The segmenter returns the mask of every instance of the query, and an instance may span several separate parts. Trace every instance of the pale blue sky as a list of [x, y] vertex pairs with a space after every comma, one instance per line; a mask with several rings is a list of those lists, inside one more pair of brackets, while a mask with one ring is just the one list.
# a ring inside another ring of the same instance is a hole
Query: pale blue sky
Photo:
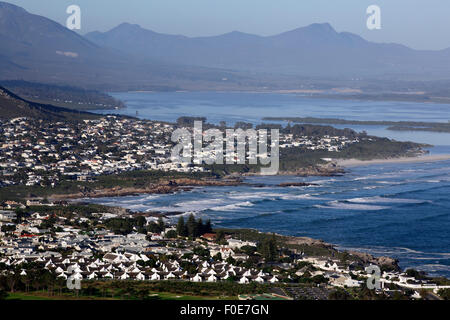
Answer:
[[[445, 0], [241, 0], [88, 0], [9, 0], [8, 2], [18, 5], [33, 13], [43, 15], [64, 24], [67, 18], [66, 9], [71, 4], [78, 4], [82, 10], [82, 34], [95, 30], [106, 31], [123, 22], [137, 23], [144, 27], [161, 33], [180, 34], [191, 36], [204, 36], [220, 34], [236, 30], [261, 35], [272, 35], [317, 22], [329, 22], [338, 31], [349, 31], [360, 35], [369, 40], [379, 42], [398, 42], [417, 49], [440, 49], [450, 47], [450, 1]], [[369, 31], [366, 27], [366, 8], [373, 3], [381, 7], [382, 29]]]

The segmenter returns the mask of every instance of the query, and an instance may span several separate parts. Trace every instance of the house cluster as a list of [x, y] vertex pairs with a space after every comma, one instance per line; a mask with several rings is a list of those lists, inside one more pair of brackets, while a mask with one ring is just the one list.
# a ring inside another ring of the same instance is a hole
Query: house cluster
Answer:
[[113, 116], [105, 116], [104, 118], [79, 122], [47, 122], [23, 118], [17, 118], [7, 121], [0, 121], [0, 187], [15, 184], [53, 186], [61, 180], [71, 180], [88, 181], [94, 179], [98, 175], [114, 174], [126, 171], [145, 169], [190, 172], [203, 171], [203, 167], [184, 165], [170, 161], [171, 151], [173, 144], [170, 139], [173, 131], [173, 125], [144, 120], [124, 119]]
[[[19, 184], [31, 186], [36, 185], [52, 187], [62, 180], [92, 181], [99, 175], [116, 174], [122, 172], [141, 169], [186, 172], [198, 172], [207, 171], [204, 166], [175, 160], [172, 156], [172, 150], [174, 143], [171, 139], [175, 126], [170, 124], [152, 121], [106, 116], [99, 119], [85, 120], [81, 122], [51, 122], [21, 118], [9, 120], [0, 120], [0, 187]], [[297, 136], [290, 134], [280, 134], [280, 148], [304, 147], [308, 150], [325, 150], [338, 152], [347, 145], [358, 142], [358, 138], [351, 138], [343, 136]], [[213, 150], [201, 149], [203, 159], [216, 158]], [[247, 154], [248, 159], [258, 156], [255, 154]]]
[[280, 148], [284, 148], [301, 147], [311, 151], [319, 150], [323, 150], [331, 152], [339, 152], [345, 147], [352, 144], [360, 142], [360, 138], [352, 138], [344, 136], [331, 136], [327, 135], [314, 137], [308, 136], [295, 136], [292, 134], [287, 134], [280, 136]]
[[[169, 226], [159, 234], [150, 233], [144, 234], [133, 232], [125, 235], [117, 234], [104, 229], [86, 232], [81, 228], [66, 224], [70, 222], [84, 223], [86, 218], [75, 217], [75, 221], [68, 221], [63, 217], [58, 217], [52, 226], [53, 232], [40, 226], [53, 215], [35, 213], [18, 223], [16, 214], [12, 211], [0, 211], [2, 230], [0, 241], [0, 263], [8, 267], [15, 267], [21, 275], [26, 275], [26, 268], [20, 269], [21, 265], [33, 262], [54, 273], [56, 277], [65, 279], [72, 275], [72, 279], [85, 280], [99, 279], [136, 280], [181, 280], [199, 282], [213, 282], [230, 279], [242, 283], [256, 282], [261, 283], [274, 283], [279, 281], [276, 275], [269, 274], [257, 268], [244, 268], [227, 261], [231, 257], [235, 261], [245, 261], [249, 257], [245, 254], [234, 251], [247, 245], [256, 246], [256, 243], [229, 238], [226, 246], [209, 241], [207, 236], [195, 240], [177, 239], [165, 239], [163, 235], [174, 228]], [[209, 250], [210, 257], [220, 255], [223, 259], [215, 260], [194, 254], [196, 249]], [[100, 213], [92, 216], [108, 219], [117, 215]], [[189, 264], [189, 269], [182, 268], [185, 263]], [[15, 226], [9, 230], [3, 226]], [[64, 252], [72, 252], [65, 256]], [[6, 267], [2, 272], [8, 272]]]
[[[296, 262], [309, 262], [315, 269], [315, 271], [311, 271], [311, 276], [321, 275], [328, 279], [328, 284], [332, 286], [346, 288], [357, 287], [361, 287], [366, 280], [374, 274], [368, 273], [365, 268], [355, 268], [355, 264], [351, 263], [347, 265], [342, 263], [338, 260], [328, 258], [316, 257], [303, 257]], [[432, 289], [436, 292], [440, 289], [450, 288], [450, 286], [440, 286], [427, 279], [417, 279], [407, 275], [407, 273], [400, 271], [384, 271], [380, 273], [378, 280], [380, 285], [378, 290], [386, 292], [394, 291], [399, 289], [392, 290], [390, 284], [394, 284], [398, 288], [417, 290], [424, 289]], [[304, 267], [296, 272], [297, 275], [302, 275], [308, 267]]]
[[[80, 253], [75, 253], [65, 257], [55, 253], [50, 253], [43, 255], [6, 257], [0, 258], [0, 262], [8, 266], [16, 266], [19, 274], [23, 276], [27, 275], [26, 269], [19, 268], [27, 263], [36, 263], [54, 274], [56, 278], [83, 280], [94, 280], [98, 279], [111, 280], [136, 280], [145, 281], [176, 280], [198, 282], [215, 282], [228, 279], [231, 277], [240, 283], [245, 284], [250, 282], [265, 283], [275, 283], [279, 281], [276, 275], [271, 275], [260, 270], [237, 267], [225, 262], [210, 263], [195, 256], [191, 259], [185, 259], [161, 261], [157, 260], [149, 266], [150, 260], [146, 254], [122, 253], [107, 253], [101, 258], [96, 258]], [[183, 261], [195, 265], [193, 269], [187, 270], [182, 267]]]
[[[51, 213], [42, 214], [38, 212], [19, 217], [17, 212], [9, 210], [0, 210], [0, 272], [15, 272], [22, 276], [27, 275], [27, 264], [32, 262], [49, 271], [62, 280], [72, 279], [85, 280], [103, 279], [151, 281], [171, 280], [201, 282], [234, 281], [241, 284], [290, 282], [293, 276], [301, 277], [307, 274], [310, 278], [321, 276], [326, 279], [326, 287], [361, 287], [370, 275], [359, 263], [345, 263], [329, 257], [311, 256], [293, 251], [284, 253], [282, 257], [291, 257], [290, 262], [275, 262], [268, 268], [258, 263], [247, 264], [249, 257], [244, 249], [250, 247], [257, 248], [257, 242], [239, 240], [228, 236], [224, 243], [216, 243], [214, 234], [207, 233], [195, 239], [166, 237], [170, 232], [175, 230], [174, 226], [166, 226], [162, 232], [150, 232], [138, 233], [136, 229], [126, 234], [118, 234], [106, 228], [86, 228], [92, 218], [102, 222], [115, 218], [130, 218], [132, 213], [94, 213], [88, 218], [78, 214], [69, 218]], [[393, 271], [380, 274], [380, 291], [389, 292], [393, 287], [416, 290], [427, 289], [437, 290], [448, 287], [436, 285], [428, 280], [415, 279], [404, 272]]]

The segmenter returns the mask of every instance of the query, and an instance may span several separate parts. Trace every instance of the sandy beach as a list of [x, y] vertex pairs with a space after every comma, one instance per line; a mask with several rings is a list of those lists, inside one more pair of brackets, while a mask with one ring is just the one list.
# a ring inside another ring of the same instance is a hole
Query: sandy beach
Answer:
[[450, 154], [443, 154], [441, 155], [426, 155], [415, 157], [405, 157], [382, 159], [367, 160], [349, 159], [340, 159], [334, 160], [338, 165], [344, 167], [349, 167], [371, 165], [375, 164], [396, 163], [405, 163], [424, 162], [441, 161], [446, 160], [450, 160]]

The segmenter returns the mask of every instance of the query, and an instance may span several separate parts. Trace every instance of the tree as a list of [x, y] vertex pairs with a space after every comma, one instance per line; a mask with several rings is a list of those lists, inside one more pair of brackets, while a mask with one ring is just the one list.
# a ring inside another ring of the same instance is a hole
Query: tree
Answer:
[[245, 245], [240, 248], [241, 251], [250, 256], [254, 254], [257, 250], [258, 249], [254, 246]]
[[177, 232], [173, 230], [169, 230], [165, 235], [166, 238], [172, 239], [177, 237]]
[[219, 230], [216, 235], [216, 240], [215, 238], [216, 243], [219, 243], [225, 240], [225, 234], [223, 230]]
[[16, 229], [16, 225], [12, 224], [7, 224], [2, 226], [1, 227], [1, 231], [6, 233], [9, 232], [14, 232]]
[[161, 216], [160, 218], [159, 216], [158, 221], [158, 225], [161, 231], [163, 231], [165, 228], [165, 224]]
[[259, 250], [261, 254], [266, 261], [274, 261], [277, 257], [278, 256], [277, 251], [277, 246], [276, 241], [274, 233], [270, 239], [266, 239], [262, 242], [260, 250]]
[[350, 256], [348, 252], [344, 252], [342, 255], [341, 259], [340, 259], [342, 264], [343, 262], [344, 264], [347, 263], [348, 259], [349, 261]]
[[220, 252], [217, 253], [217, 254], [212, 257], [215, 261], [222, 261], [222, 256]]
[[136, 223], [138, 227], [144, 227], [146, 223], [146, 220], [144, 216], [138, 216], [136, 219]]
[[226, 260], [227, 263], [233, 265], [236, 263], [236, 260], [230, 255]]
[[14, 292], [17, 284], [20, 283], [20, 275], [19, 277], [20, 269], [16, 266], [11, 269], [11, 273], [9, 273], [6, 277], [6, 282], [10, 292]]
[[199, 220], [197, 222], [197, 231], [199, 236], [204, 234], [205, 233], [204, 228], [205, 230], [202, 219], [200, 217]]
[[204, 227], [204, 233], [212, 233], [212, 230], [211, 221], [209, 218], [206, 222], [205, 226]]
[[438, 292], [439, 295], [445, 300], [450, 300], [450, 289], [440, 289]]
[[201, 257], [205, 258], [205, 259], [210, 257], [210, 251], [208, 249], [198, 246], [193, 249], [193, 253]]
[[194, 238], [198, 236], [198, 227], [197, 223], [193, 214], [190, 214], [190, 215], [187, 221], [187, 226], [188, 236]]
[[162, 231], [157, 223], [156, 223], [152, 221], [152, 222], [149, 223], [147, 227], [147, 231], [151, 233], [160, 233]]
[[188, 233], [187, 228], [185, 224], [183, 216], [178, 219], [177, 230], [177, 234], [180, 236], [184, 237], [188, 236]]

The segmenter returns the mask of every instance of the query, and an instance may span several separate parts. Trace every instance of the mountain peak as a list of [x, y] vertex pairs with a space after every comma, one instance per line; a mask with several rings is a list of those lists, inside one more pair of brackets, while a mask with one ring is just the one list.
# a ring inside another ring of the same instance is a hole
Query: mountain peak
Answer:
[[314, 23], [307, 26], [305, 27], [308, 28], [319, 30], [327, 31], [336, 32], [334, 28], [332, 27], [330, 23]]
[[133, 32], [139, 32], [145, 30], [141, 26], [137, 24], [133, 24], [126, 22], [120, 24], [108, 31], [113, 33], [116, 32], [126, 32], [124, 33]]
[[259, 38], [260, 36], [239, 31], [235, 30], [215, 37], [228, 38]]
[[142, 29], [140, 25], [138, 24], [132, 24], [127, 22], [123, 22], [125, 23], [122, 23], [115, 28], [113, 29], [125, 29], [129, 30], [136, 29], [134, 30], [138, 29]]
[[124, 22], [110, 30], [105, 33], [108, 34], [116, 34], [116, 35], [120, 34], [125, 35], [146, 34], [155, 34], [157, 33], [153, 31], [142, 27], [138, 24], [133, 24], [126, 22]]
[[306, 32], [313, 33], [318, 35], [329, 34], [337, 34], [337, 31], [328, 23], [314, 23], [307, 26], [301, 27], [298, 28], [287, 32], [298, 33], [302, 33]]
[[273, 38], [286, 43], [291, 42], [295, 42], [304, 44], [315, 45], [336, 45], [342, 44], [343, 36], [339, 33], [328, 23], [314, 23], [307, 26], [301, 27], [296, 29], [272, 36]]

